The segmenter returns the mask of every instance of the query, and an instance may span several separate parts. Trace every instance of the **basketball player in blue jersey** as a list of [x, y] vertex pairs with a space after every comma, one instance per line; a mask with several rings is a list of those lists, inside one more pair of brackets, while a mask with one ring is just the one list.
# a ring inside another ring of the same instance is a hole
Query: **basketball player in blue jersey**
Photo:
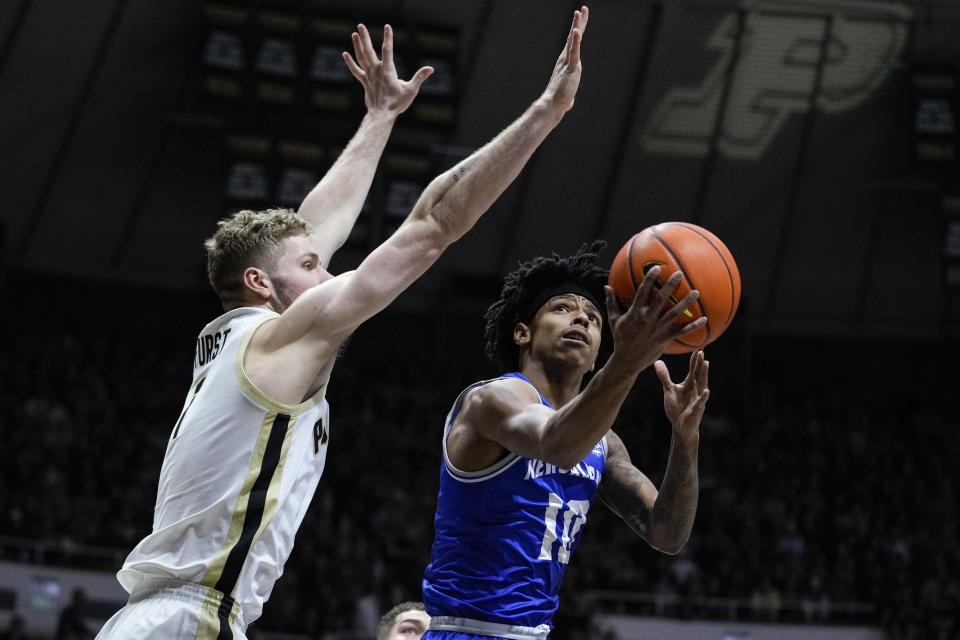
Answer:
[[[705, 318], [681, 327], [672, 324], [699, 294], [694, 290], [675, 304], [669, 302], [681, 279], [677, 272], [660, 284], [658, 266], [648, 272], [628, 309], [623, 309], [606, 283], [608, 272], [594, 263], [600, 242], [567, 257], [535, 258], [507, 276], [500, 297], [486, 312], [486, 350], [495, 363], [512, 373], [470, 386], [459, 396], [447, 417], [432, 557], [423, 579], [423, 599], [432, 620], [424, 640], [466, 640], [484, 636], [523, 640], [545, 639], [550, 630], [561, 581], [594, 500], [597, 496], [653, 547], [672, 555], [683, 547], [692, 528], [698, 495], [697, 465], [699, 426], [708, 396], [707, 364], [701, 351], [692, 354], [687, 377], [674, 385], [663, 362], [658, 359], [670, 341], [701, 327]], [[653, 364], [664, 389], [664, 407], [674, 430], [665, 476], [659, 489], [632, 463], [623, 442], [610, 428], [639, 373]], [[583, 377], [594, 369], [605, 335], [612, 339], [612, 354], [584, 388]]]
[[198, 336], [193, 378], [181, 414], [172, 428], [162, 467], [151, 533], [127, 557], [117, 579], [130, 594], [129, 603], [109, 621], [98, 637], [116, 639], [245, 638], [246, 627], [258, 617], [283, 567], [323, 470], [331, 425], [324, 393], [339, 347], [360, 324], [386, 306], [428, 268], [451, 243], [467, 232], [516, 176], [534, 151], [572, 106], [580, 78], [580, 41], [588, 16], [585, 8], [575, 12], [567, 41], [543, 93], [518, 119], [475, 153], [431, 181], [400, 228], [352, 271], [334, 277], [325, 270], [334, 251], [345, 241], [361, 207], [393, 122], [411, 103], [431, 69], [421, 68], [410, 82], [398, 81], [392, 59], [393, 32], [385, 26], [381, 61], [362, 25], [353, 36], [355, 59], [344, 53], [347, 66], [364, 86], [368, 110], [360, 129], [327, 175], [306, 198], [299, 211], [243, 211], [222, 222], [206, 245], [210, 280], [226, 312], [206, 326]]

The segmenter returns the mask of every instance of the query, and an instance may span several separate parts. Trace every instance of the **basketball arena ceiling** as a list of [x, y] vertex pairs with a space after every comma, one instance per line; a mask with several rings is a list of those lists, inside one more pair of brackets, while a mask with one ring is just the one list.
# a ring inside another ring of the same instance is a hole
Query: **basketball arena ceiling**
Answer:
[[[493, 209], [398, 304], [412, 308], [476, 304], [496, 291], [496, 280], [522, 258], [552, 251], [566, 252], [597, 236], [608, 241], [607, 261], [631, 234], [657, 221], [686, 220], [708, 227], [727, 243], [742, 270], [744, 321], [752, 331], [937, 336], [955, 320], [950, 274], [960, 259], [956, 164], [960, 3], [832, 0], [690, 1], [594, 0], [583, 46], [584, 74], [576, 105]], [[204, 288], [201, 243], [220, 216], [245, 200], [288, 205], [332, 160], [360, 118], [362, 98], [331, 58], [348, 45], [350, 25], [392, 23], [398, 34], [397, 50], [409, 71], [424, 60], [438, 67], [431, 89], [397, 127], [355, 238], [333, 263], [334, 270], [349, 268], [392, 228], [426, 180], [493, 136], [522, 111], [543, 87], [565, 37], [575, 3], [546, 0], [243, 1], [155, 0], [11, 0], [0, 4], [0, 173], [3, 181], [4, 259], [13, 274], [40, 271], [182, 289]]]

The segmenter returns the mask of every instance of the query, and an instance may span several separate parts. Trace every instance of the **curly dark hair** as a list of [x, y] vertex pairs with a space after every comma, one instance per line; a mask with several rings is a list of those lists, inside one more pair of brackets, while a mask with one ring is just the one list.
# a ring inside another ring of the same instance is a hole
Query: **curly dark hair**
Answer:
[[521, 318], [521, 314], [541, 291], [565, 283], [573, 283], [582, 287], [594, 295], [604, 316], [601, 359], [605, 351], [604, 345], [610, 345], [610, 335], [606, 320], [604, 287], [608, 279], [608, 270], [595, 264], [596, 255], [606, 247], [606, 241], [595, 240], [591, 243], [585, 243], [573, 255], [563, 256], [553, 253], [551, 257], [537, 257], [519, 264], [518, 268], [505, 277], [500, 296], [487, 310], [484, 315], [485, 322], [484, 337], [486, 354], [495, 365], [505, 370], [515, 370], [519, 365], [519, 350], [514, 341], [513, 333], [516, 322], [525, 322], [529, 318]]

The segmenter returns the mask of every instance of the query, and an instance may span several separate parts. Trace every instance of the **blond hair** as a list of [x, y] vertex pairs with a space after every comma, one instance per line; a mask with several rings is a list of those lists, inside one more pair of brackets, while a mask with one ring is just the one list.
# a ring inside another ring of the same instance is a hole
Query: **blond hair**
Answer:
[[309, 233], [309, 225], [299, 214], [289, 209], [268, 209], [261, 211], [242, 210], [218, 222], [215, 233], [203, 243], [207, 256], [207, 274], [211, 285], [219, 297], [224, 308], [229, 309], [243, 304], [243, 271], [252, 266], [268, 270], [274, 266], [279, 254], [280, 245], [286, 238]]

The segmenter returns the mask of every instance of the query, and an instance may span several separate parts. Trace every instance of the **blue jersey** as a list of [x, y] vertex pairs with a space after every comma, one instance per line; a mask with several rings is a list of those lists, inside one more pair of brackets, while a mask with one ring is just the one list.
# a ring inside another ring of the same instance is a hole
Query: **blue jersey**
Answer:
[[[602, 439], [582, 462], [569, 470], [511, 453], [486, 470], [467, 472], [456, 470], [447, 457], [446, 445], [450, 427], [461, 408], [464, 397], [471, 390], [491, 381], [483, 381], [470, 386], [459, 396], [447, 418], [443, 438], [443, 456], [435, 521], [436, 536], [423, 581], [423, 600], [430, 615], [458, 617], [532, 627], [549, 623], [558, 605], [558, 592], [565, 570], [579, 538], [603, 472], [606, 453], [606, 438]], [[505, 376], [529, 381], [517, 372]], [[550, 405], [540, 396], [543, 405]]]

